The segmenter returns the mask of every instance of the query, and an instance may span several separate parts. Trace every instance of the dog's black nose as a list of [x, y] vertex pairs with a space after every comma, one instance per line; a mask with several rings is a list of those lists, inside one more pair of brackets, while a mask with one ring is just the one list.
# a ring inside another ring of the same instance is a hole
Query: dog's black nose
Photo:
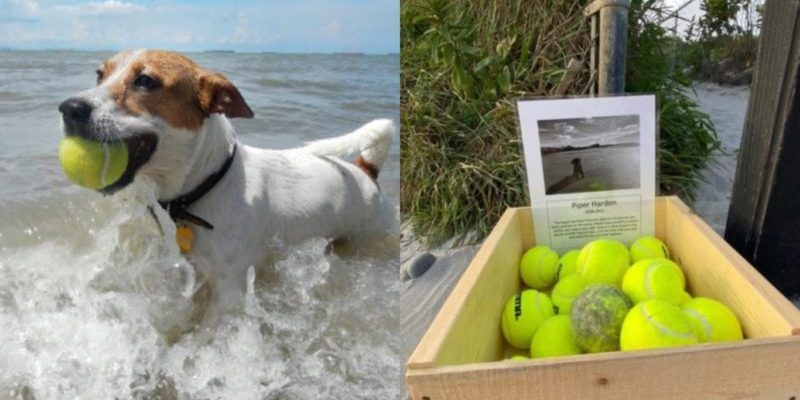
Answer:
[[62, 114], [63, 121], [67, 126], [77, 127], [85, 125], [88, 121], [93, 108], [84, 100], [77, 98], [69, 98], [59, 105], [58, 109]]

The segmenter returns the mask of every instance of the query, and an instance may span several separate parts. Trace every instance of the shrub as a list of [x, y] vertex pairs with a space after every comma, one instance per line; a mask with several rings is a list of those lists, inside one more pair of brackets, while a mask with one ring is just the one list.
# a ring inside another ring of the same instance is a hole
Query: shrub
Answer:
[[[584, 4], [569, 0], [517, 0], [495, 1], [443, 0], [404, 0], [401, 5], [401, 209], [404, 218], [419, 238], [432, 244], [455, 236], [459, 239], [481, 240], [507, 207], [529, 204], [519, 134], [516, 127], [515, 102], [520, 97], [552, 95], [572, 58], [588, 63], [590, 44], [588, 24], [582, 12]], [[696, 172], [713, 149], [716, 140], [710, 120], [684, 94], [688, 80], [667, 69], [668, 57], [663, 52], [665, 35], [641, 16], [641, 2], [634, 1], [628, 65], [628, 91], [656, 92], [661, 105], [661, 183], [672, 193], [686, 194], [697, 178]], [[590, 82], [588, 68], [584, 68], [573, 83], [571, 94], [587, 94]]]

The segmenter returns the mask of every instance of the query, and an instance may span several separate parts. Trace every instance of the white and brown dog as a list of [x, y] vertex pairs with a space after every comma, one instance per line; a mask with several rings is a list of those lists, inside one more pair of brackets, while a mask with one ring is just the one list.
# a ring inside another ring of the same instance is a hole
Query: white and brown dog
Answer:
[[[136, 181], [151, 185], [159, 201], [176, 223], [192, 229], [194, 238], [189, 253], [190, 260], [210, 267], [213, 275], [239, 274], [246, 267], [262, 260], [269, 248], [268, 240], [290, 245], [314, 237], [361, 240], [396, 234], [398, 222], [395, 209], [382, 195], [375, 180], [389, 152], [395, 129], [391, 120], [375, 120], [346, 135], [312, 142], [301, 148], [279, 151], [255, 148], [239, 143], [228, 118], [251, 118], [253, 113], [235, 86], [222, 75], [205, 70], [180, 54], [165, 51], [133, 50], [120, 53], [103, 62], [97, 72], [97, 85], [65, 101], [59, 106], [66, 135], [77, 135], [100, 142], [124, 141], [129, 149], [129, 164], [121, 179], [100, 191], [109, 195]], [[337, 157], [359, 153], [355, 164]]]

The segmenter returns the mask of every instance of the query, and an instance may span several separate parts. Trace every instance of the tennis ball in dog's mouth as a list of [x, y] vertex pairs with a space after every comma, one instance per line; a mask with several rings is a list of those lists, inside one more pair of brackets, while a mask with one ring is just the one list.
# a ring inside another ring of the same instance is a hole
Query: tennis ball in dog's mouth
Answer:
[[76, 136], [67, 136], [62, 139], [59, 146], [59, 160], [66, 175], [73, 183], [86, 188], [98, 190], [108, 186], [119, 180], [127, 168], [129, 156], [126, 145], [121, 142], [104, 143], [89, 140]]

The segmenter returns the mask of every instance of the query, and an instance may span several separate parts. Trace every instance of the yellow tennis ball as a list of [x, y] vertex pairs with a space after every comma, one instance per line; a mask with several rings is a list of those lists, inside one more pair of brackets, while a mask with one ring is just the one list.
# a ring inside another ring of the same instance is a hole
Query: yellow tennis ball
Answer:
[[523, 281], [527, 286], [536, 289], [541, 289], [551, 285], [555, 279], [559, 259], [558, 254], [547, 246], [537, 246], [530, 249], [523, 254], [520, 263], [520, 274]]
[[535, 290], [528, 289], [511, 297], [506, 304], [501, 321], [501, 328], [504, 336], [509, 344], [517, 348], [524, 349], [528, 349], [531, 343], [533, 337], [542, 322], [554, 315], [553, 307], [549, 298], [544, 294]]
[[630, 260], [628, 250], [622, 243], [612, 240], [601, 239], [590, 242], [583, 247], [578, 257], [576, 265], [576, 272], [582, 276], [587, 282], [594, 283], [606, 283], [619, 286], [625, 272], [630, 264]]
[[573, 303], [570, 316], [577, 343], [582, 350], [590, 353], [612, 351], [619, 350], [619, 342], [621, 326], [631, 306], [630, 300], [614, 285], [602, 284], [589, 284], [579, 295]]
[[551, 300], [556, 309], [556, 313], [562, 315], [569, 315], [572, 309], [572, 305], [575, 299], [584, 289], [588, 284], [580, 275], [572, 274], [560, 280], [554, 287], [551, 294]]
[[713, 299], [699, 297], [691, 300], [683, 304], [682, 309], [689, 319], [693, 331], [698, 338], [700, 342], [714, 342], [743, 340], [743, 335], [740, 323], [735, 314], [725, 305]]
[[640, 303], [632, 308], [624, 320], [620, 336], [620, 348], [624, 351], [684, 346], [698, 343], [698, 339], [693, 332], [689, 319], [680, 308], [664, 300], [654, 299]]
[[576, 269], [577, 260], [581, 250], [570, 250], [562, 255], [559, 260], [558, 267], [556, 275], [556, 282], [575, 273]]
[[659, 259], [647, 259], [637, 262], [630, 267], [624, 276], [622, 283], [622, 290], [635, 304], [651, 299], [662, 299], [678, 306], [686, 300], [685, 287], [685, 278], [679, 266], [670, 260], [661, 258]]
[[104, 143], [89, 140], [76, 136], [66, 136], [61, 141], [59, 147], [59, 157], [62, 168], [67, 176], [73, 183], [86, 188], [97, 190], [109, 186], [118, 180], [126, 170], [128, 163], [128, 153], [126, 145], [122, 142]]
[[666, 245], [660, 239], [650, 236], [644, 236], [636, 240], [630, 247], [630, 254], [633, 264], [641, 260], [653, 258], [670, 258], [670, 254]]
[[693, 300], [692, 299], [691, 295], [687, 292], [685, 292], [681, 295], [681, 299], [679, 301], [678, 305], [682, 305], [691, 300]]
[[532, 339], [531, 348], [531, 357], [535, 358], [581, 354], [581, 350], [578, 345], [574, 336], [571, 323], [570, 316], [566, 315], [558, 315], [550, 318], [543, 322]]

